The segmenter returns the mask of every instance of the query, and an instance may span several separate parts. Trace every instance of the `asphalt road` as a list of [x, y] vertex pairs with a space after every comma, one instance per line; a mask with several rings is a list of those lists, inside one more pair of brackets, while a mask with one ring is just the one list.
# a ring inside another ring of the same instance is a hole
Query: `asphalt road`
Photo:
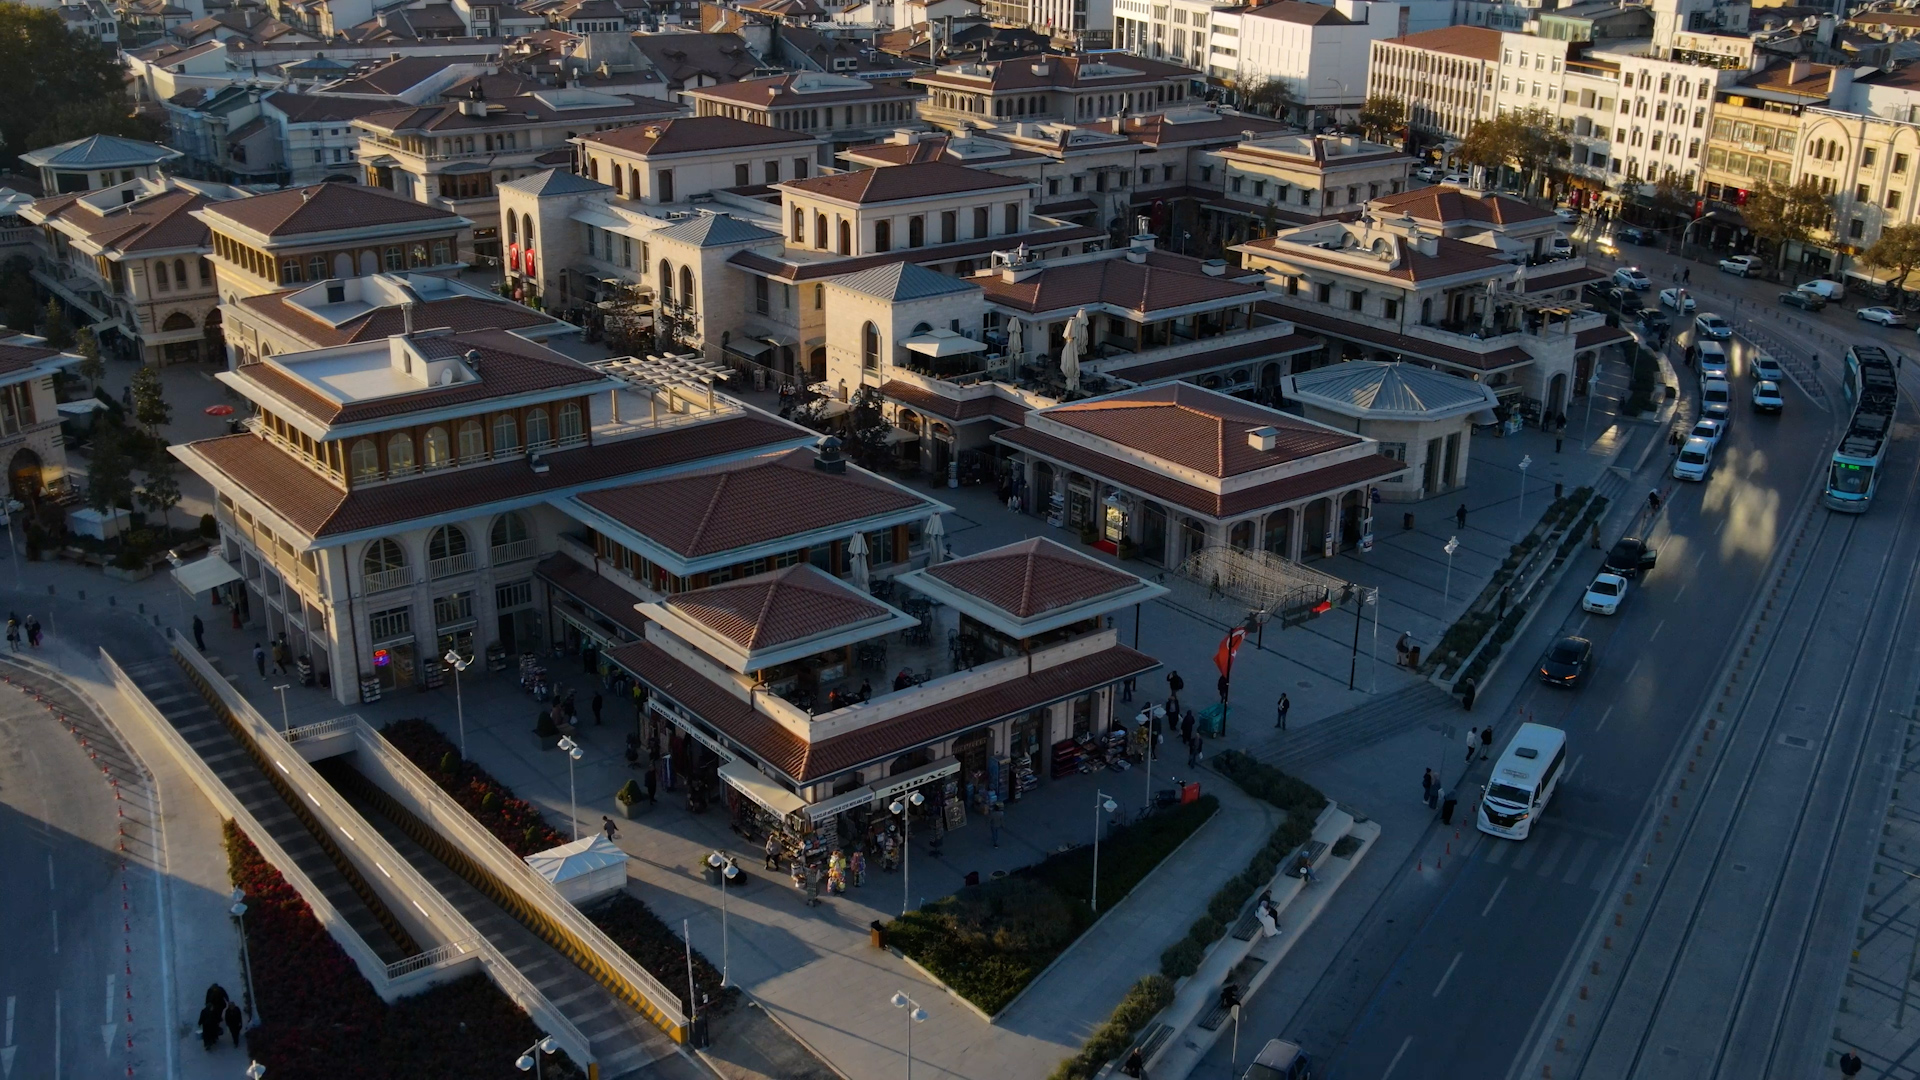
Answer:
[[[1600, 556], [1585, 551], [1552, 593], [1473, 714], [1459, 724], [1496, 723], [1496, 753], [1523, 718], [1566, 729], [1572, 768], [1530, 839], [1516, 843], [1478, 833], [1472, 826], [1471, 800], [1489, 765], [1478, 761], [1465, 781], [1452, 862], [1407, 867], [1330, 967], [1298, 1016], [1267, 1015], [1257, 996], [1244, 1018], [1250, 1032], [1281, 1033], [1316, 1051], [1329, 1078], [1504, 1077], [1528, 1043], [1531, 1028], [1622, 866], [1629, 842], [1685, 732], [1713, 686], [1778, 546], [1810, 494], [1832, 444], [1834, 417], [1793, 389], [1783, 417], [1756, 416], [1745, 407], [1747, 343], [1736, 340], [1734, 422], [1705, 484], [1671, 482], [1659, 451], [1622, 498], [1637, 499], [1656, 481], [1672, 495], [1651, 531], [1660, 566], [1632, 588], [1618, 616], [1586, 616], [1577, 604]], [[1573, 631], [1593, 639], [1599, 663], [1587, 687], [1568, 692], [1535, 681], [1530, 662], [1553, 638]], [[1227, 1048], [1223, 1045], [1196, 1075], [1228, 1075]], [[1456, 758], [1447, 781], [1461, 778]]]

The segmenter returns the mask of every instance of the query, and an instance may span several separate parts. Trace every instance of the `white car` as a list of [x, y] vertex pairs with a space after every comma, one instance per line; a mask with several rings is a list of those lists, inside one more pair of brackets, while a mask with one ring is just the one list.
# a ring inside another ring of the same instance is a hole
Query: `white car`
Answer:
[[1442, 178], [1441, 182], [1445, 184], [1464, 187], [1472, 185], [1472, 178], [1468, 173], [1446, 173]]
[[1637, 291], [1644, 291], [1651, 287], [1651, 282], [1647, 275], [1637, 267], [1628, 266], [1617, 268], [1612, 277], [1614, 284]]
[[1440, 180], [1445, 173], [1439, 166], [1429, 165], [1415, 171], [1414, 176], [1419, 180], [1431, 183]]
[[1872, 322], [1888, 327], [1902, 327], [1908, 325], [1908, 321], [1904, 315], [1884, 306], [1874, 306], [1858, 309], [1857, 316], [1860, 320]]
[[1750, 377], [1758, 381], [1771, 381], [1777, 383], [1784, 381], [1786, 377], [1783, 369], [1777, 360], [1767, 353], [1759, 353], [1748, 364]]
[[1781, 413], [1785, 404], [1778, 384], [1773, 381], [1762, 381], [1755, 384], [1751, 396], [1752, 407], [1755, 412]]
[[1724, 318], [1714, 313], [1704, 313], [1695, 318], [1695, 331], [1703, 337], [1718, 340], [1727, 340], [1733, 336], [1733, 328]]
[[1819, 296], [1830, 303], [1837, 303], [1845, 298], [1846, 290], [1842, 283], [1828, 279], [1815, 279], [1796, 286], [1797, 290]]
[[1615, 573], [1603, 572], [1596, 576], [1586, 592], [1581, 603], [1582, 609], [1596, 614], [1611, 615], [1616, 613], [1628, 589], [1627, 579]]
[[1716, 447], [1725, 431], [1725, 421], [1719, 419], [1704, 418], [1697, 420], [1687, 436], [1688, 439], [1701, 439]]
[[1581, 211], [1573, 207], [1563, 206], [1555, 209], [1555, 215], [1561, 222], [1570, 224], [1578, 222], [1581, 217]]
[[1555, 236], [1548, 241], [1546, 247], [1546, 259], [1555, 260], [1571, 258], [1574, 254], [1573, 246], [1570, 238], [1563, 236]]
[[1712, 443], [1700, 438], [1689, 438], [1685, 442], [1671, 469], [1671, 475], [1676, 479], [1703, 482], [1710, 467], [1714, 448]]
[[1693, 312], [1696, 308], [1696, 302], [1688, 293], [1686, 289], [1677, 287], [1671, 287], [1659, 291], [1659, 302], [1662, 307], [1672, 308], [1677, 312], [1682, 314]]
[[1730, 273], [1745, 277], [1749, 276], [1764, 269], [1762, 261], [1759, 257], [1750, 255], [1739, 255], [1718, 261], [1718, 267], [1723, 272]]

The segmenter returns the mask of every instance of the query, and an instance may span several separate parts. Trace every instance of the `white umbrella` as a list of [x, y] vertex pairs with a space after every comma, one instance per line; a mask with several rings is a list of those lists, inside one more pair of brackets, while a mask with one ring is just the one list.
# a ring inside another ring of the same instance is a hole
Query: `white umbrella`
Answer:
[[1080, 373], [1079, 367], [1081, 354], [1085, 346], [1084, 338], [1087, 328], [1084, 308], [1070, 319], [1064, 333], [1065, 342], [1061, 358], [1061, 369], [1068, 394], [1079, 389]]
[[847, 551], [851, 561], [851, 577], [854, 587], [864, 591], [869, 587], [870, 572], [868, 563], [869, 547], [863, 533], [855, 533], [848, 542]]
[[928, 565], [936, 565], [945, 560], [945, 533], [942, 515], [936, 512], [929, 517], [924, 533], [928, 549]]
[[1023, 358], [1024, 334], [1023, 326], [1020, 320], [1016, 318], [1009, 321], [1007, 347], [1008, 362], [1011, 369], [1016, 372]]

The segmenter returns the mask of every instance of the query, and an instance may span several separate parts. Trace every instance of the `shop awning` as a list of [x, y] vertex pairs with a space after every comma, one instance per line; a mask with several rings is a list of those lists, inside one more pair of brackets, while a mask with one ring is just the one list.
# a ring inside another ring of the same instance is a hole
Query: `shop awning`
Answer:
[[989, 347], [985, 342], [973, 340], [946, 328], [941, 328], [906, 339], [902, 342], [908, 350], [919, 354], [938, 358], [986, 351]]
[[749, 763], [739, 760], [723, 763], [717, 771], [723, 780], [764, 809], [783, 820], [790, 814], [805, 811], [807, 804], [797, 796], [770, 780]]
[[723, 350], [743, 357], [750, 360], [758, 360], [769, 352], [771, 347], [765, 342], [748, 338], [749, 339], [730, 340], [723, 346]]
[[869, 804], [875, 799], [875, 792], [871, 786], [864, 786], [820, 802], [807, 805], [805, 809], [806, 816], [812, 821], [816, 823], [843, 812]]
[[188, 593], [196, 596], [225, 584], [242, 579], [242, 574], [217, 554], [208, 556], [198, 561], [175, 568], [171, 572], [177, 584]]
[[958, 772], [960, 766], [957, 757], [946, 757], [926, 766], [887, 778], [882, 782], [873, 786], [873, 797], [876, 801], [887, 799], [894, 795], [946, 775]]

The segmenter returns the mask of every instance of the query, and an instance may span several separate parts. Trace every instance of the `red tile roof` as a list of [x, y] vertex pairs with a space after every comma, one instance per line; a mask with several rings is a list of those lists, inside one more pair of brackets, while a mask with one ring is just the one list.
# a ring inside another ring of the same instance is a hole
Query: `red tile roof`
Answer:
[[923, 507], [931, 514], [933, 505], [907, 490], [858, 472], [830, 473], [814, 468], [811, 451], [796, 449], [653, 481], [599, 490], [580, 496], [579, 501], [684, 558], [697, 559], [805, 533]]
[[1139, 578], [1043, 538], [1035, 538], [929, 567], [925, 573], [1018, 619], [1029, 619], [1139, 585]]
[[[783, 75], [721, 84], [687, 91], [688, 97], [717, 99], [760, 107], [778, 108], [859, 102], [920, 98], [925, 94], [918, 89], [882, 82], [871, 82], [857, 88], [809, 87], [810, 73], [795, 72]], [[795, 82], [802, 82], [803, 89], [795, 91]]]
[[1149, 383], [1212, 370], [1237, 363], [1250, 363], [1289, 356], [1319, 348], [1322, 343], [1308, 335], [1290, 334], [1284, 336], [1243, 343], [1222, 348], [1192, 352], [1169, 358], [1103, 368], [1101, 373], [1136, 383]]
[[[1235, 476], [1352, 446], [1362, 441], [1356, 435], [1310, 424], [1291, 415], [1177, 381], [1087, 401], [1051, 407], [1037, 414], [1049, 421], [1076, 429], [1119, 446], [1218, 478]], [[1269, 427], [1279, 432], [1274, 450], [1259, 450], [1248, 443], [1248, 432]]]
[[99, 213], [70, 195], [38, 200], [34, 205], [50, 222], [56, 221], [78, 231], [108, 251], [123, 253], [209, 247], [211, 240], [208, 228], [191, 213], [212, 204], [212, 200], [190, 189], [174, 189]]
[[254, 496], [307, 536], [320, 540], [368, 529], [383, 528], [427, 516], [458, 512], [500, 501], [561, 492], [584, 485], [614, 482], [633, 474], [814, 438], [813, 434], [764, 416], [745, 414], [594, 446], [546, 454], [548, 473], [534, 473], [523, 460], [433, 474], [344, 492], [266, 440], [245, 433], [191, 443], [180, 449], [200, 456], [238, 489]]
[[1334, 337], [1363, 342], [1397, 354], [1478, 372], [1495, 371], [1532, 362], [1532, 355], [1517, 345], [1483, 353], [1397, 333], [1340, 317], [1337, 313], [1316, 308], [1270, 300], [1259, 303], [1258, 309], [1261, 313], [1293, 321], [1297, 327]]
[[788, 191], [862, 205], [913, 199], [919, 199], [973, 191], [1029, 187], [1032, 181], [941, 161], [927, 161], [788, 181], [775, 186]]
[[963, 422], [1001, 415], [1006, 411], [1000, 405], [1010, 405], [1014, 408], [1013, 422], [1019, 423], [1026, 411], [1025, 407], [994, 394], [963, 399], [950, 398], [899, 380], [889, 380], [879, 387], [880, 394], [886, 399], [908, 406], [921, 413], [939, 417], [948, 421]]
[[1251, 17], [1259, 17], [1306, 25], [1323, 26], [1352, 25], [1353, 21], [1329, 5], [1291, 0], [1276, 0], [1278, 1], [1251, 8], [1245, 13]]
[[[1129, 55], [1072, 56], [1047, 54], [1016, 57], [987, 63], [981, 76], [963, 72], [959, 67], [950, 67], [913, 78], [913, 82], [972, 90], [1009, 91], [1055, 87], [1060, 88], [1126, 87], [1147, 83], [1198, 77], [1198, 71], [1175, 64]], [[965, 65], [977, 70], [981, 65]]]
[[60, 355], [62, 350], [33, 346], [0, 344], [0, 376], [10, 375], [32, 367], [51, 357]]
[[651, 642], [641, 641], [610, 650], [604, 655], [656, 691], [722, 732], [725, 736], [797, 783], [811, 783], [874, 763], [886, 761], [902, 753], [1154, 670], [1160, 665], [1150, 657], [1118, 645], [1046, 669], [817, 742], [809, 743]]
[[1607, 273], [1592, 267], [1584, 267], [1571, 270], [1528, 278], [1526, 282], [1527, 293], [1540, 292], [1584, 284], [1590, 282], [1606, 280]]
[[669, 597], [665, 607], [750, 652], [762, 652], [820, 636], [841, 628], [882, 619], [890, 615], [889, 608], [857, 593], [804, 562], [784, 569]]
[[1417, 220], [1435, 223], [1470, 222], [1503, 225], [1552, 218], [1552, 213], [1512, 198], [1491, 193], [1475, 196], [1449, 185], [1434, 185], [1376, 198], [1369, 203], [1369, 210], [1380, 219], [1406, 213]]
[[1515, 266], [1493, 249], [1444, 236], [1434, 237], [1436, 254], [1426, 255], [1404, 236], [1389, 235], [1375, 239], [1393, 245], [1398, 252], [1396, 262], [1389, 264], [1361, 249], [1332, 252], [1309, 244], [1277, 237], [1255, 239], [1240, 246], [1290, 262], [1304, 261], [1355, 272], [1413, 282], [1428, 282], [1457, 275], [1479, 273], [1485, 276], [1511, 276]]
[[990, 302], [1027, 312], [1038, 313], [1103, 304], [1128, 312], [1145, 313], [1217, 301], [1244, 301], [1266, 294], [1265, 285], [1244, 283], [1203, 273], [1201, 260], [1154, 251], [1145, 263], [1136, 263], [1120, 254], [1094, 261], [1047, 266], [1022, 281], [1006, 281], [995, 271], [969, 278], [984, 289]]
[[[398, 306], [379, 307], [335, 326], [286, 301], [295, 290], [242, 298], [239, 305], [288, 330], [317, 349], [384, 338], [404, 332], [405, 316]], [[553, 319], [516, 303], [461, 295], [417, 303], [413, 325], [425, 329], [450, 329], [458, 333], [492, 329], [511, 330], [553, 324]]]
[[[1227, 111], [1205, 118], [1194, 112], [1182, 112], [1171, 115], [1163, 113], [1127, 117], [1124, 134], [1154, 148], [1187, 143], [1212, 143], [1230, 145], [1241, 141], [1247, 131], [1263, 134], [1294, 130], [1294, 125], [1271, 118]], [[1081, 125], [1091, 130], [1101, 130], [1101, 125]]]
[[1576, 348], [1583, 349], [1632, 340], [1632, 334], [1623, 328], [1608, 326], [1599, 326], [1576, 332], [1574, 340]]
[[460, 218], [447, 210], [408, 200], [383, 188], [336, 182], [283, 190], [221, 203], [207, 210], [207, 216], [217, 221], [227, 221], [272, 238], [327, 232], [350, 228], [389, 225], [417, 222], [425, 226], [449, 227]]
[[813, 145], [816, 141], [812, 136], [721, 116], [679, 118], [635, 125], [586, 134], [580, 137], [583, 142], [650, 156], [709, 152], [733, 147], [790, 144]]
[[637, 638], [644, 637], [648, 620], [635, 609], [641, 599], [562, 553], [547, 558], [536, 566], [534, 574], [569, 595], [593, 612], [615, 623]]
[[1489, 61], [1498, 60], [1500, 55], [1501, 32], [1490, 28], [1465, 26], [1450, 26], [1390, 39], [1387, 43]]
[[953, 145], [951, 137], [943, 134], [925, 134], [915, 143], [880, 142], [855, 146], [843, 152], [842, 157], [865, 159], [884, 162], [890, 165], [901, 165], [935, 161], [944, 161], [981, 168], [989, 168], [1015, 162], [1040, 160], [1043, 155], [1010, 148], [1004, 155], [987, 158], [963, 158], [950, 153]]
[[[866, 256], [798, 262], [751, 251], [742, 251], [728, 258], [731, 265], [787, 282], [816, 281], [892, 264], [910, 261], [918, 265], [973, 259], [1007, 247], [1009, 237], [989, 237], [959, 243], [904, 249]], [[1093, 226], [1075, 226], [1034, 229], [1019, 234], [1018, 238], [1033, 251], [1106, 236], [1104, 231]]]

